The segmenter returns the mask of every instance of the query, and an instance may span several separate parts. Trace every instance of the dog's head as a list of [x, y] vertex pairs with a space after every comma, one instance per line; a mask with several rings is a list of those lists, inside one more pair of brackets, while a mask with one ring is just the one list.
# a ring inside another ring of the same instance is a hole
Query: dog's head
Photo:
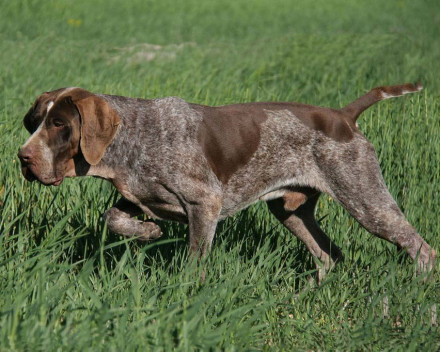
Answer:
[[23, 174], [28, 181], [37, 180], [46, 185], [59, 185], [65, 177], [71, 177], [77, 175], [75, 168], [77, 164], [86, 162], [90, 165], [97, 165], [103, 156], [107, 147], [115, 136], [120, 120], [117, 114], [104, 99], [80, 88], [63, 88], [51, 92], [47, 92], [38, 97], [24, 118], [24, 126], [32, 135], [19, 151], [18, 156], [21, 162]]

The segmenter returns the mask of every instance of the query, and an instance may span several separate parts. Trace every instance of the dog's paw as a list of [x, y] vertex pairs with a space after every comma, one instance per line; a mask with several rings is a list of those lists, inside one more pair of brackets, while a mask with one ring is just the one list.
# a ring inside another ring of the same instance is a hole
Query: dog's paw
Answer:
[[427, 273], [431, 272], [434, 268], [436, 259], [436, 251], [424, 243], [420, 249], [418, 257], [417, 266], [419, 274], [420, 273]]
[[138, 236], [137, 237], [138, 240], [143, 241], [151, 241], [156, 239], [162, 236], [162, 232], [160, 227], [156, 224], [153, 222], [144, 222], [142, 225], [144, 232], [142, 235]]

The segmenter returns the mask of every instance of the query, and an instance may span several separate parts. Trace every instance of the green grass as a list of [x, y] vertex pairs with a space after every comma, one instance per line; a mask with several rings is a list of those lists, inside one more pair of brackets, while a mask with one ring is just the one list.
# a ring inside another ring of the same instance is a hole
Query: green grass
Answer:
[[[440, 310], [440, 278], [437, 271], [427, 283], [414, 274], [415, 266], [392, 246], [367, 233], [343, 209], [325, 195], [321, 199], [316, 213], [325, 230], [344, 252], [345, 261], [336, 267], [320, 287], [310, 286], [307, 280], [315, 275], [313, 260], [303, 245], [281, 227], [261, 203], [219, 224], [212, 253], [206, 262], [207, 276], [205, 284], [199, 282], [201, 268], [187, 263], [187, 227], [161, 222], [165, 235], [159, 241], [144, 245], [110, 234], [101, 220], [102, 213], [119, 197], [107, 182], [95, 179], [70, 179], [57, 189], [23, 181], [15, 152], [28, 137], [21, 120], [35, 98], [42, 92], [65, 86], [79, 86], [97, 92], [150, 98], [177, 95], [189, 101], [214, 105], [248, 101], [288, 100], [335, 107], [343, 106], [374, 86], [420, 80], [427, 88], [420, 94], [384, 101], [368, 110], [359, 120], [361, 130], [374, 143], [387, 184], [406, 216], [434, 248], [440, 250], [440, 196], [440, 79], [440, 5], [438, 1], [380, 0], [346, 2], [341, 0], [289, 1], [275, 0], [89, 1], [0, 1], [0, 350], [101, 350], [110, 351], [133, 350], [183, 351], [202, 350], [342, 350], [371, 350], [432, 351], [440, 349], [440, 329], [431, 323], [432, 306]], [[388, 300], [388, 314], [383, 307]]]

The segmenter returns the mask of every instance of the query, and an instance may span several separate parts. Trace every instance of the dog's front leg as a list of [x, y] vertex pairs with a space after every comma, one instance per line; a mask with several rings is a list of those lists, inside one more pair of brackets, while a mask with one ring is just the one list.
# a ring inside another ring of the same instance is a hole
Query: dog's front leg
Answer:
[[127, 237], [134, 237], [139, 240], [144, 241], [154, 240], [162, 235], [160, 227], [156, 224], [152, 222], [145, 222], [140, 220], [132, 219], [132, 217], [139, 215], [143, 213], [141, 209], [132, 203], [123, 198], [116, 202], [113, 207], [106, 211], [103, 217], [111, 231]]
[[211, 248], [221, 209], [221, 197], [212, 196], [198, 202], [189, 204], [186, 206], [188, 217], [190, 241], [190, 252], [192, 256], [200, 258], [206, 255]]

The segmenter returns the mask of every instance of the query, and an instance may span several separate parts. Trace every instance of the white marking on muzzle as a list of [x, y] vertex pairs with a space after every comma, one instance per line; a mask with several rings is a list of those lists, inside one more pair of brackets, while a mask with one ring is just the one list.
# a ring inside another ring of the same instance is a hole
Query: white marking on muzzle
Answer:
[[41, 150], [41, 156], [43, 159], [44, 160], [51, 165], [53, 160], [53, 152], [49, 147], [48, 145], [43, 142], [44, 141], [40, 139], [39, 142]]
[[22, 149], [28, 146], [36, 137], [40, 132], [43, 127], [44, 121], [43, 122], [42, 121], [36, 131], [32, 134], [22, 147]]

